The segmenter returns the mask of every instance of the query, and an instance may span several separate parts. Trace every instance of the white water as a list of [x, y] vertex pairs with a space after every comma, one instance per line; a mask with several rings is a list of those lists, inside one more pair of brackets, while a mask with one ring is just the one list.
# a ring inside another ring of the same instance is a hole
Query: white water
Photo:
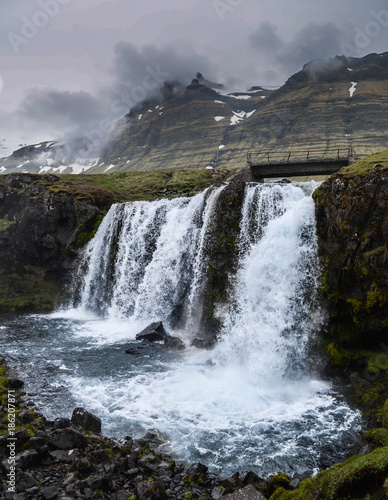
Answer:
[[[130, 318], [146, 321], [163, 320], [170, 326], [175, 326], [183, 317], [191, 314], [192, 306], [201, 287], [206, 267], [203, 261], [203, 246], [209, 221], [217, 199], [224, 186], [209, 191], [205, 191], [192, 198], [180, 198], [173, 200], [160, 200], [152, 203], [138, 202], [112, 206], [93, 240], [87, 248], [85, 257], [86, 269], [84, 285], [81, 294], [80, 310], [96, 312], [111, 318]], [[116, 245], [117, 249], [116, 263], [112, 269], [112, 255]]]
[[[103, 419], [105, 432], [121, 436], [126, 434], [143, 435], [148, 429], [155, 428], [164, 433], [174, 453], [190, 461], [201, 461], [224, 474], [243, 469], [252, 469], [264, 474], [281, 470], [288, 473], [327, 466], [346, 454], [352, 442], [351, 436], [359, 427], [359, 415], [353, 411], [324, 383], [308, 374], [308, 341], [321, 318], [314, 299], [318, 270], [314, 221], [314, 206], [310, 195], [314, 185], [277, 184], [261, 185], [247, 185], [241, 228], [241, 255], [238, 275], [235, 279], [234, 299], [227, 309], [217, 311], [224, 324], [217, 347], [208, 352], [189, 347], [183, 354], [171, 355], [155, 351], [138, 358], [124, 355], [125, 343], [133, 343], [135, 336], [148, 322], [160, 319], [186, 340], [192, 338], [197, 304], [206, 271], [202, 250], [206, 244], [206, 231], [222, 188], [187, 199], [113, 206], [87, 250], [80, 308], [38, 319], [39, 327], [50, 330], [57, 341], [57, 364], [60, 368], [55, 383], [66, 387], [74, 404], [83, 405]], [[40, 350], [35, 362], [38, 367], [42, 354]]]

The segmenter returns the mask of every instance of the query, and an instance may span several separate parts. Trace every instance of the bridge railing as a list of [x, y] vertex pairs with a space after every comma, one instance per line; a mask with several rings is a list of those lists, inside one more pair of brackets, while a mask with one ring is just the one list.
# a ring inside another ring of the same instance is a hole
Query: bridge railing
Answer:
[[247, 160], [248, 164], [278, 163], [282, 162], [289, 163], [300, 161], [307, 162], [317, 160], [349, 160], [352, 156], [352, 147], [346, 148], [317, 149], [313, 148], [304, 150], [274, 151], [272, 150], [252, 151], [247, 153]]

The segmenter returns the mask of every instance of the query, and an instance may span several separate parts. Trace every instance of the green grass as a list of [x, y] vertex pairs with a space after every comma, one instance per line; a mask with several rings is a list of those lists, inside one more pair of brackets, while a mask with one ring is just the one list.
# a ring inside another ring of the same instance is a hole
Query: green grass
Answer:
[[367, 173], [377, 165], [381, 165], [381, 170], [388, 171], [388, 150], [386, 150], [381, 152], [370, 155], [365, 158], [361, 158], [357, 160], [351, 165], [340, 170], [336, 175], [343, 176], [347, 178], [353, 177], [355, 175], [362, 175]]
[[[303, 481], [296, 490], [291, 492], [281, 491], [277, 491], [271, 496], [271, 500], [311, 500], [315, 499], [324, 500], [362, 500], [369, 497], [366, 495], [372, 494], [377, 491], [383, 490], [383, 485], [388, 473], [388, 447], [383, 447], [377, 449], [366, 455], [360, 456], [359, 455], [349, 458], [346, 462], [334, 465], [330, 468], [319, 473], [316, 477]], [[372, 498], [384, 498], [384, 496], [380, 496]]]
[[89, 192], [92, 196], [96, 194], [97, 190], [102, 190], [112, 195], [115, 202], [122, 202], [142, 200], [151, 201], [162, 197], [172, 198], [180, 196], [187, 196], [192, 195], [208, 187], [218, 180], [218, 176], [222, 180], [226, 179], [232, 173], [231, 171], [223, 170], [217, 175], [206, 169], [183, 169], [185, 170], [153, 171], [115, 172], [110, 174], [78, 175], [65, 175], [61, 176], [66, 190], [72, 192], [75, 190], [81, 195]]

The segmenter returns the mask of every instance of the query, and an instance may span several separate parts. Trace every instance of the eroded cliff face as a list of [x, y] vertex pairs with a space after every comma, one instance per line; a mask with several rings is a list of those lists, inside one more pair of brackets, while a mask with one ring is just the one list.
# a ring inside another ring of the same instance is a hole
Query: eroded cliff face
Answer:
[[0, 187], [0, 294], [1, 302], [0, 311], [4, 312], [30, 310], [50, 310], [59, 298], [63, 285], [71, 279], [71, 269], [80, 247], [93, 235], [104, 215], [114, 200], [106, 191], [95, 190], [91, 193], [74, 190], [60, 177], [51, 175], [43, 176], [24, 174], [14, 174], [3, 178]]
[[329, 316], [328, 331], [329, 339], [345, 347], [371, 348], [381, 346], [388, 339], [388, 165], [386, 154], [376, 154], [356, 163], [351, 167], [345, 168], [325, 182], [314, 194], [317, 208], [317, 219], [321, 254], [323, 262], [323, 296], [327, 300]]

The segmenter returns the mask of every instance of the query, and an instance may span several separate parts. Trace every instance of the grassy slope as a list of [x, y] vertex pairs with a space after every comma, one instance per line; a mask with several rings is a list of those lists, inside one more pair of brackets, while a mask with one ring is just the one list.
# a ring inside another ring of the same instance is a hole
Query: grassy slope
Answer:
[[142, 200], [150, 201], [160, 198], [166, 197], [171, 198], [181, 196], [188, 196], [200, 191], [211, 185], [218, 180], [225, 180], [233, 171], [220, 170], [216, 173], [206, 169], [183, 169], [171, 171], [117, 172], [110, 174], [80, 175], [63, 175], [62, 178], [70, 190], [75, 190], [86, 194], [91, 192], [95, 189], [100, 189], [105, 190], [112, 194], [116, 202], [124, 202]]

